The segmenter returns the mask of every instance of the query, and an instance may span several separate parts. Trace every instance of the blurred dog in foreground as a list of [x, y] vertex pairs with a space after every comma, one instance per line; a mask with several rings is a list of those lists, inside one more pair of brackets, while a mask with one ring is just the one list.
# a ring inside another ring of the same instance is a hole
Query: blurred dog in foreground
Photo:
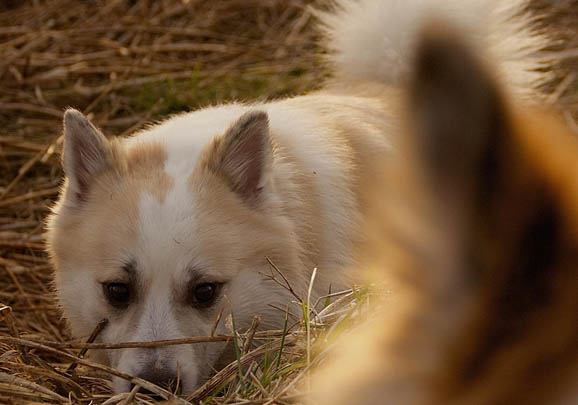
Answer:
[[480, 58], [485, 49], [445, 19], [435, 19], [424, 27], [413, 60], [407, 94], [406, 131], [398, 157], [386, 166], [386, 192], [377, 196], [374, 208], [380, 228], [375, 230], [374, 248], [367, 253], [378, 257], [372, 268], [394, 282], [398, 299], [384, 305], [386, 313], [374, 316], [367, 326], [347, 338], [331, 352], [332, 358], [311, 385], [315, 391], [311, 404], [395, 404], [402, 405], [577, 404], [578, 396], [578, 138], [555, 119], [534, 107], [526, 107], [503, 86], [490, 61]]
[[[103, 342], [149, 341], [209, 335], [216, 326], [216, 333], [227, 333], [224, 323], [214, 323], [219, 313], [233, 314], [237, 328], [248, 328], [254, 315], [261, 315], [263, 328], [280, 329], [283, 321], [282, 309], [292, 298], [290, 292], [262, 274], [270, 272], [269, 258], [284, 274], [296, 291], [304, 296], [314, 267], [319, 269], [311, 299], [350, 285], [347, 269], [359, 267], [356, 246], [364, 244], [368, 204], [366, 197], [391, 152], [403, 113], [398, 104], [403, 97], [408, 56], [413, 52], [416, 34], [425, 15], [440, 13], [464, 23], [488, 24], [480, 39], [500, 62], [496, 72], [518, 93], [530, 93], [539, 76], [533, 56], [542, 39], [529, 31], [519, 1], [360, 1], [340, 0], [332, 13], [321, 14], [335, 75], [325, 89], [314, 94], [267, 103], [222, 105], [179, 115], [123, 139], [107, 139], [79, 111], [67, 110], [64, 120], [64, 168], [67, 180], [48, 223], [48, 248], [56, 269], [55, 284], [61, 307], [76, 337], [88, 336], [100, 319], [107, 318], [109, 323], [98, 339]], [[183, 392], [192, 392], [230, 355], [220, 343], [144, 349], [127, 349], [96, 352], [97, 360], [162, 385], [178, 378]], [[458, 128], [501, 124], [490, 114], [472, 117], [451, 114], [444, 103], [417, 127], [421, 131], [434, 124]], [[473, 149], [438, 163], [452, 173], [451, 161], [468, 165]], [[115, 391], [130, 390], [129, 382], [115, 378]], [[439, 142], [451, 149], [451, 139], [430, 137], [432, 147]], [[479, 135], [470, 142], [484, 142]]]

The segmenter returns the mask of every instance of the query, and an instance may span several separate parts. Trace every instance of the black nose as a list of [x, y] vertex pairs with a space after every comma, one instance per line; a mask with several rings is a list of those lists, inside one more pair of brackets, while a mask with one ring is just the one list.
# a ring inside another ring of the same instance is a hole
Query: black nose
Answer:
[[[169, 391], [177, 395], [181, 394], [181, 385], [175, 373], [171, 371], [162, 369], [161, 370], [155, 369], [147, 370], [137, 375], [138, 377], [143, 379]], [[164, 399], [161, 396], [141, 387], [138, 392], [147, 395], [156, 400]], [[130, 391], [134, 388], [135, 384], [131, 384]]]

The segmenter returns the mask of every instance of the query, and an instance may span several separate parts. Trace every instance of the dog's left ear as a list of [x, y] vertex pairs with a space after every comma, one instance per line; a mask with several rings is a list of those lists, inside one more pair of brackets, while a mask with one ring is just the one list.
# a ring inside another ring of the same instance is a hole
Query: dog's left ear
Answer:
[[207, 152], [205, 162], [209, 169], [225, 180], [229, 187], [251, 206], [257, 205], [261, 199], [272, 166], [272, 141], [270, 136], [268, 115], [262, 111], [250, 111], [239, 118], [227, 131], [224, 136], [216, 139]]

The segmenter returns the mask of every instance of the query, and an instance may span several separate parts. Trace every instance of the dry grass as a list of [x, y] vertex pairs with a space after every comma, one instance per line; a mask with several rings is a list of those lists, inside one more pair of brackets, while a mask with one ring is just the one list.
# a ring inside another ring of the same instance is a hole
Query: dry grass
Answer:
[[[325, 0], [143, 0], [139, 1], [121, 0], [5, 0], [0, 3], [0, 403], [50, 402], [55, 403], [129, 403], [133, 393], [111, 399], [106, 380], [116, 372], [77, 357], [81, 345], [65, 344], [71, 340], [50, 293], [51, 270], [43, 250], [43, 220], [62, 180], [58, 157], [61, 145], [60, 122], [64, 106], [78, 107], [109, 135], [124, 135], [151, 121], [178, 111], [232, 99], [272, 98], [313, 89], [326, 74], [317, 60], [316, 34], [307, 7], [313, 2], [321, 6]], [[307, 308], [293, 307], [298, 319], [288, 318], [288, 330], [266, 334], [249, 330], [210, 340], [234, 339], [239, 349], [238, 361], [225, 368], [188, 400], [207, 403], [280, 404], [299, 401], [296, 383], [306, 374], [311, 347], [303, 342], [302, 315], [311, 316]], [[551, 102], [560, 104], [570, 125], [576, 126], [578, 107], [578, 20], [576, 0], [533, 0], [534, 8], [544, 14], [543, 25], [562, 41], [548, 50], [556, 61], [556, 81], [547, 88]], [[243, 349], [248, 340], [266, 343], [253, 352]], [[333, 305], [327, 311], [342, 319], [346, 316]]]

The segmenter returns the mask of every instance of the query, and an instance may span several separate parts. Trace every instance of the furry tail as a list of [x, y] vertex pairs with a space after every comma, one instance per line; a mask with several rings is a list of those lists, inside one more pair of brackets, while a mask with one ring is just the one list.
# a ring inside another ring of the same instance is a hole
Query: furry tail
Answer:
[[335, 79], [342, 83], [377, 82], [396, 84], [404, 79], [409, 69], [416, 38], [426, 19], [433, 18], [452, 24], [471, 37], [472, 41], [491, 58], [491, 63], [496, 67], [501, 78], [519, 94], [531, 94], [537, 86], [546, 80], [545, 74], [537, 71], [546, 65], [539, 57], [539, 51], [546, 43], [546, 39], [531, 28], [532, 19], [526, 11], [527, 0], [335, 0], [336, 6], [332, 12], [318, 12], [325, 33], [326, 47], [330, 53], [329, 62], [335, 74]]

